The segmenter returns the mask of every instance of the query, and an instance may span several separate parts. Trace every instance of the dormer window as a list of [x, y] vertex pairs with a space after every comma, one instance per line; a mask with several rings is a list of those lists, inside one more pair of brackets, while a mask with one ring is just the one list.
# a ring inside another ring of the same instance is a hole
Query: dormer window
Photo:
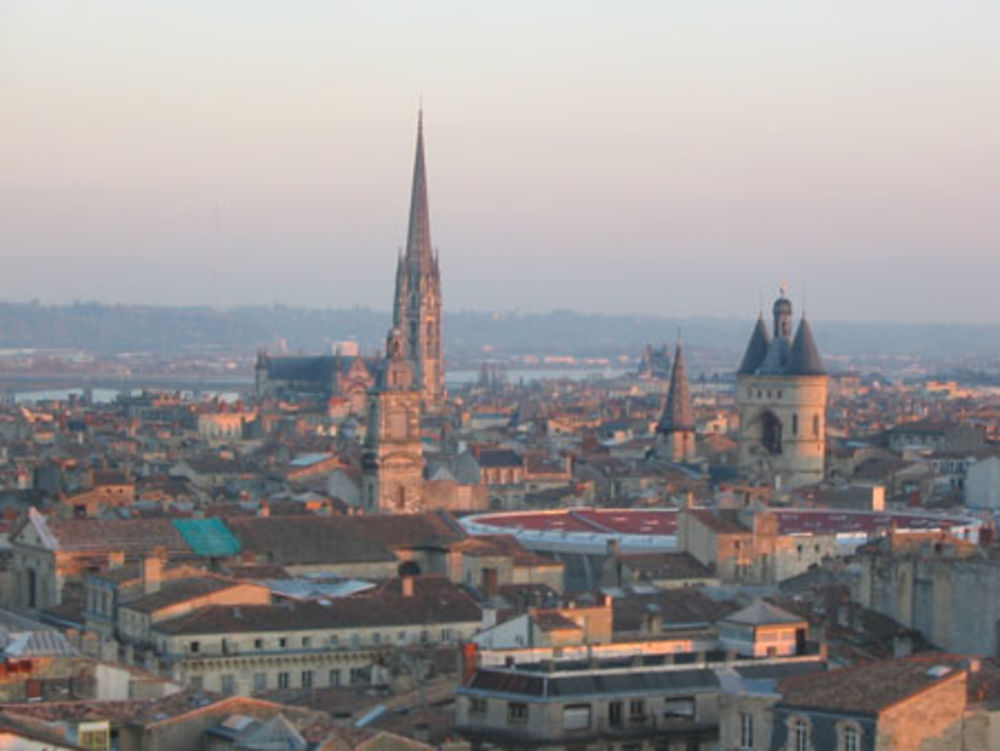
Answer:
[[804, 717], [798, 716], [791, 719], [790, 730], [790, 751], [811, 751], [811, 727], [809, 721]]
[[837, 728], [838, 734], [838, 751], [860, 751], [861, 745], [861, 730], [857, 723], [849, 721], [839, 723]]

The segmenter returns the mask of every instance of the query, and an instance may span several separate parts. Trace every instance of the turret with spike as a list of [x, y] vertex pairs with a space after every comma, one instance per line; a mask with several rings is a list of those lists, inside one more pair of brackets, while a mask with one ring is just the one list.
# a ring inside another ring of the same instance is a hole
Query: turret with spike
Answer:
[[673, 462], [689, 462], [695, 459], [695, 448], [694, 419], [683, 347], [678, 338], [672, 367], [670, 384], [664, 407], [657, 429], [657, 445], [655, 452], [657, 457]]
[[808, 322], [804, 316], [792, 337], [793, 309], [784, 284], [773, 306], [773, 328], [770, 336], [762, 314], [758, 319], [738, 370], [736, 396], [739, 413], [739, 448], [738, 463], [741, 474], [752, 482], [767, 482], [780, 491], [824, 480], [825, 450], [825, 415], [828, 386], [821, 359]]

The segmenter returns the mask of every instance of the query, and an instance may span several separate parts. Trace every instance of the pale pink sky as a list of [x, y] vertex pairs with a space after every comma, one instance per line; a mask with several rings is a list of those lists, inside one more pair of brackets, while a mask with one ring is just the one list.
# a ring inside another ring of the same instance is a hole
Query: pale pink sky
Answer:
[[750, 317], [785, 277], [816, 319], [1000, 320], [1000, 4], [993, 2], [770, 2], [766, 0], [621, 2], [268, 2], [183, 0], [158, 3], [0, 0], [0, 242], [6, 261], [0, 280], [0, 300], [240, 304], [251, 303], [389, 307], [395, 252], [404, 239], [417, 101], [424, 97], [433, 240], [440, 249], [446, 307], [542, 310], [560, 307], [591, 311]]

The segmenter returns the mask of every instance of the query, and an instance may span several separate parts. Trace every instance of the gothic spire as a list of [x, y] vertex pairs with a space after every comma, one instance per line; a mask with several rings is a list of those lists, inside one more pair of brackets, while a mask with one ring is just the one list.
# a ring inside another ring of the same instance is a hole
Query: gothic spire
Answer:
[[695, 429], [691, 402], [690, 391], [682, 345], [678, 339], [671, 374], [671, 379], [664, 410], [657, 428], [659, 432], [666, 433], [677, 431], [689, 431]]
[[431, 242], [424, 151], [422, 121], [422, 108], [418, 115], [418, 130], [411, 199], [406, 255], [408, 260], [416, 259], [422, 264], [433, 261], [433, 254]]

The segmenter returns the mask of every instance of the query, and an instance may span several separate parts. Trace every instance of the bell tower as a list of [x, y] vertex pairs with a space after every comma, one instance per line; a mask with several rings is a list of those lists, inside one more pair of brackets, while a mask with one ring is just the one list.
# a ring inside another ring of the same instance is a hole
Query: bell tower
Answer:
[[803, 315], [793, 336], [793, 310], [784, 285], [773, 307], [773, 327], [770, 335], [762, 315], [758, 318], [737, 374], [737, 404], [739, 412], [739, 467], [742, 475], [752, 480], [771, 484], [777, 489], [788, 489], [824, 480], [827, 378], [808, 320]]
[[362, 459], [362, 506], [369, 513], [418, 513], [424, 510], [424, 462], [420, 432], [421, 397], [413, 382], [413, 367], [408, 354], [406, 336], [397, 328], [393, 328], [387, 338], [385, 362], [376, 385], [368, 394], [367, 431]]

